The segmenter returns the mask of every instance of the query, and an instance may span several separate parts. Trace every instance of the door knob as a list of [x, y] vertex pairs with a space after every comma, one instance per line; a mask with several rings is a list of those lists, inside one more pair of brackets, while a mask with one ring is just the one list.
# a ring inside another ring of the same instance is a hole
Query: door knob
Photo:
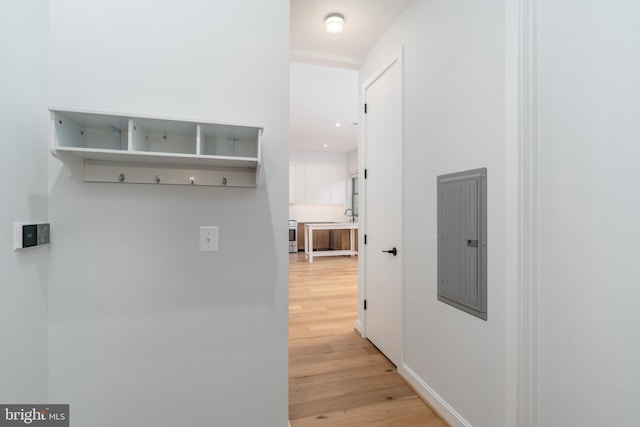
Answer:
[[394, 247], [390, 250], [383, 250], [382, 252], [393, 254], [393, 256], [397, 256], [397, 251], [396, 247]]

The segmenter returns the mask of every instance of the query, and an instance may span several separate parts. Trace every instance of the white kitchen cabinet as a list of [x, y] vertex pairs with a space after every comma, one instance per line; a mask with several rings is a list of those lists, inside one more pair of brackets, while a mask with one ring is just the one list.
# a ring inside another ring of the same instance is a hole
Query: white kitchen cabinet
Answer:
[[295, 176], [296, 178], [294, 203], [301, 204], [307, 203], [306, 188], [306, 168], [305, 164], [295, 163]]
[[315, 167], [316, 190], [315, 199], [315, 204], [332, 204], [332, 197], [331, 166], [322, 164], [316, 164]]
[[330, 165], [331, 187], [331, 204], [346, 204], [347, 184], [347, 174], [345, 165]]
[[[346, 192], [347, 184], [346, 169], [345, 165], [337, 164], [305, 163], [292, 162], [290, 166], [290, 203], [301, 204], [345, 204], [346, 200]], [[293, 186], [291, 181], [294, 181]]]
[[289, 163], [289, 204], [293, 204], [297, 201], [295, 199], [296, 191], [296, 165], [293, 163]]
[[51, 149], [53, 154], [64, 162], [72, 155], [84, 159], [84, 181], [103, 182], [256, 187], [260, 164], [262, 128], [253, 126], [232, 125], [125, 115], [63, 110], [51, 110]]
[[305, 174], [306, 181], [305, 182], [305, 200], [307, 204], [316, 204], [316, 164], [306, 164], [305, 169], [306, 173]]

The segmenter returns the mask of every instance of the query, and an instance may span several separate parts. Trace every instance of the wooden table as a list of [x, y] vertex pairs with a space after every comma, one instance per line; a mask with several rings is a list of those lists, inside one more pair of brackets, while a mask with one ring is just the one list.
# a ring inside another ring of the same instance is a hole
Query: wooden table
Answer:
[[[355, 230], [358, 229], [358, 224], [349, 222], [347, 223], [304, 223], [304, 244], [305, 258], [307, 258], [309, 263], [312, 263], [314, 257], [323, 256], [343, 256], [348, 255], [353, 256], [357, 255], [357, 251], [355, 249]], [[350, 229], [350, 246], [348, 250], [343, 250], [313, 251], [313, 230], [342, 230], [344, 229]]]

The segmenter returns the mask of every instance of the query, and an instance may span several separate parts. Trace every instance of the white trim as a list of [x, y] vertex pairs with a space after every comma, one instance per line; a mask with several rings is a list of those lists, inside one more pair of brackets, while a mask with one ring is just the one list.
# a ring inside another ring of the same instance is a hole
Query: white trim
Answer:
[[520, 292], [518, 284], [519, 280], [520, 214], [519, 193], [520, 170], [519, 166], [520, 146], [520, 58], [520, 0], [510, 0], [505, 3], [505, 182], [504, 186], [505, 196], [505, 255], [504, 266], [505, 282], [517, 285], [504, 287], [505, 309], [505, 344], [504, 417], [506, 426], [517, 426], [518, 390], [519, 373], [518, 369], [519, 351], [519, 304]]
[[[403, 250], [407, 247], [403, 244], [406, 242], [405, 235], [405, 229], [404, 212], [406, 187], [404, 174], [406, 169], [405, 166], [405, 130], [406, 126], [405, 121], [406, 117], [405, 110], [405, 82], [404, 45], [402, 45], [397, 53], [400, 69], [401, 78], [400, 85], [400, 101], [401, 105], [400, 113], [401, 117], [400, 142], [401, 140], [400, 148], [401, 152], [400, 161], [400, 169], [401, 191], [400, 198], [401, 202], [400, 207], [400, 248]], [[404, 365], [405, 359], [405, 333], [406, 329], [405, 314], [405, 282], [406, 258], [403, 254], [401, 261], [400, 274], [400, 291], [401, 317], [400, 324], [401, 330], [400, 332], [401, 336], [400, 361], [399, 365]]]
[[363, 124], [359, 127], [358, 138], [358, 171], [360, 178], [358, 181], [359, 202], [360, 204], [358, 221], [360, 225], [358, 236], [358, 247], [360, 251], [358, 262], [358, 317], [356, 321], [356, 327], [363, 338], [367, 338], [366, 329], [366, 310], [362, 307], [366, 299], [365, 276], [365, 262], [364, 237], [366, 234], [366, 225], [365, 221], [366, 215], [365, 211], [366, 196], [364, 192], [366, 163], [365, 158], [365, 151], [366, 147], [365, 136], [365, 116], [364, 112], [365, 94], [364, 84], [360, 89], [359, 107], [360, 115], [359, 123]]
[[[403, 47], [401, 47], [392, 57], [389, 61], [379, 68], [377, 72], [372, 74], [372, 75], [362, 86], [363, 95], [362, 99], [366, 102], [365, 94], [367, 89], [372, 85], [390, 68], [397, 62], [399, 62], [402, 69], [403, 61]], [[366, 121], [366, 114], [364, 118]], [[404, 99], [404, 96], [401, 97]], [[404, 74], [403, 79], [404, 81]]]
[[398, 373], [410, 383], [418, 393], [423, 398], [433, 407], [433, 409], [453, 427], [473, 427], [470, 423], [450, 405], [412, 370], [404, 363], [398, 368]]
[[519, 62], [519, 168], [520, 172], [519, 183], [519, 238], [520, 246], [518, 250], [519, 277], [518, 283], [519, 293], [518, 310], [519, 314], [518, 331], [518, 384], [517, 425], [521, 427], [537, 427], [537, 237], [537, 79], [537, 27], [536, 16], [537, 0], [519, 0], [520, 17]]
[[360, 320], [358, 319], [357, 319], [354, 326], [356, 330], [363, 338], [365, 337], [363, 331], [363, 326]]
[[293, 62], [335, 67], [356, 70], [358, 70], [362, 64], [362, 59], [359, 58], [337, 55], [324, 52], [300, 49], [291, 49], [290, 56], [290, 60]]

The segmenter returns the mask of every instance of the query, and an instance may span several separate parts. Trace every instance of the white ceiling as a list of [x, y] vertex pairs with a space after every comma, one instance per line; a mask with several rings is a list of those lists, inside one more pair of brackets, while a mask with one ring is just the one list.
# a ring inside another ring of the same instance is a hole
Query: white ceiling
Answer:
[[[412, 0], [290, 0], [291, 40], [291, 54], [296, 59], [307, 59], [334, 60], [342, 65], [354, 69], [358, 68], [366, 54], [387, 29], [397, 18]], [[331, 13], [341, 13], [345, 19], [345, 26], [343, 32], [335, 34], [329, 33], [324, 29], [324, 18]]]
[[[356, 148], [358, 139], [358, 126], [353, 124], [358, 122], [358, 76], [357, 71], [317, 65], [292, 62], [290, 68], [290, 150], [332, 151], [347, 152]], [[337, 127], [336, 122], [342, 126]]]
[[[357, 148], [358, 123], [358, 70], [364, 57], [386, 30], [397, 18], [412, 0], [290, 0], [291, 20], [290, 133], [290, 150], [334, 151], [346, 152]], [[323, 19], [330, 13], [341, 13], [345, 19], [345, 28], [341, 33], [333, 34], [326, 32]], [[337, 128], [336, 123], [342, 124]]]

